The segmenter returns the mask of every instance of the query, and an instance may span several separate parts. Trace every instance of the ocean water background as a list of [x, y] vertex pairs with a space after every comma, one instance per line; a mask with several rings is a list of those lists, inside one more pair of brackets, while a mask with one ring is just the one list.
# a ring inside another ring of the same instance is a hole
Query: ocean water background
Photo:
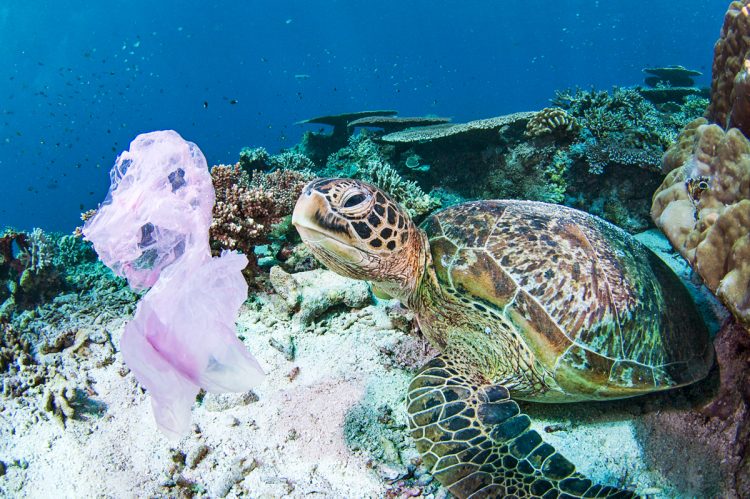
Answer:
[[461, 121], [545, 107], [556, 90], [574, 87], [605, 89], [642, 83], [642, 67], [680, 64], [703, 72], [697, 83], [709, 85], [713, 43], [717, 39], [728, 0], [687, 0], [678, 4], [659, 0], [530, 2], [512, 1], [272, 1], [71, 1], [3, 0], [0, 9], [0, 226], [70, 231], [77, 225], [80, 211], [96, 207], [108, 188], [108, 171], [118, 153], [140, 132], [172, 128], [201, 147], [210, 164], [234, 162], [242, 146], [263, 146], [274, 153], [297, 142], [306, 128], [293, 123], [312, 116], [368, 109], [396, 109], [403, 115], [437, 114]]

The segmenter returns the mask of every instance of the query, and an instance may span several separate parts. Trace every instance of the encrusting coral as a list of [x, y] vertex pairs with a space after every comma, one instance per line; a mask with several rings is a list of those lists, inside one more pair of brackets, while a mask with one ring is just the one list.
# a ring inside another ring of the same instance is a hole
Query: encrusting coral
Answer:
[[667, 236], [672, 244], [690, 263], [707, 285], [742, 323], [750, 324], [750, 143], [737, 128], [726, 132], [716, 125], [703, 124], [689, 129], [675, 148], [684, 150], [687, 137], [693, 137], [693, 152], [681, 167], [672, 170], [654, 195], [651, 215], [656, 224]]
[[719, 38], [714, 47], [714, 57], [712, 70], [711, 103], [706, 113], [706, 117], [711, 121], [719, 124], [724, 128], [739, 127], [747, 137], [750, 133], [750, 103], [746, 97], [748, 72], [748, 56], [750, 56], [750, 0], [733, 1], [725, 15], [724, 21]]

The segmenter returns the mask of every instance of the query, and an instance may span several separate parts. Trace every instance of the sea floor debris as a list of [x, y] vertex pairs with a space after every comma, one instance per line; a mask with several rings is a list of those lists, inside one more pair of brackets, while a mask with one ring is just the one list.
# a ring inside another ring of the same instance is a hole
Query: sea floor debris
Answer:
[[[426, 353], [424, 342], [410, 331], [408, 315], [389, 301], [361, 308], [335, 307], [306, 324], [289, 314], [288, 306], [275, 294], [258, 293], [241, 308], [237, 331], [269, 375], [254, 392], [226, 396], [204, 395], [194, 408], [192, 433], [175, 444], [165, 439], [154, 426], [148, 399], [111, 345], [117, 345], [128, 314], [103, 320], [89, 331], [93, 338], [106, 331], [112, 342], [89, 342], [74, 352], [73, 345], [34, 357], [56, 365], [56, 374], [73, 388], [83, 397], [61, 426], [57, 416], [44, 410], [44, 393], [60, 391], [48, 381], [19, 396], [0, 398], [0, 460], [4, 472], [0, 478], [0, 494], [18, 497], [78, 497], [94, 495], [205, 495], [220, 497], [251, 494], [255, 497], [446, 497], [446, 493], [422, 467], [405, 426], [403, 398], [413, 371]], [[604, 404], [545, 405], [528, 403], [526, 409], [533, 417], [536, 428], [592, 478], [612, 484], [632, 486], [651, 497], [728, 495], [729, 466], [706, 468], [705, 462], [717, 462], [731, 429], [728, 424], [716, 437], [695, 411], [715, 390], [716, 378], [690, 388], [660, 395]], [[296, 354], [290, 358], [271, 344], [293, 336]]]

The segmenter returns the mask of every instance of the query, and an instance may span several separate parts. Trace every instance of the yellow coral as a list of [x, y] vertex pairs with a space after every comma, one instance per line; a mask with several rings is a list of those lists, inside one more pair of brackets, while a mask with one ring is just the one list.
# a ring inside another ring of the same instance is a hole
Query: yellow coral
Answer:
[[726, 133], [717, 125], [702, 125], [683, 133], [682, 142], [688, 134], [693, 136], [693, 152], [681, 166], [671, 171], [654, 195], [651, 214], [657, 226], [663, 230], [674, 247], [686, 258], [708, 286], [741, 321], [750, 324], [750, 202], [750, 143], [738, 129], [731, 129]]
[[565, 134], [576, 131], [579, 126], [574, 117], [570, 116], [564, 109], [553, 107], [551, 108], [545, 108], [538, 112], [531, 118], [527, 124], [525, 134], [530, 137], [536, 137], [548, 134], [556, 133]]

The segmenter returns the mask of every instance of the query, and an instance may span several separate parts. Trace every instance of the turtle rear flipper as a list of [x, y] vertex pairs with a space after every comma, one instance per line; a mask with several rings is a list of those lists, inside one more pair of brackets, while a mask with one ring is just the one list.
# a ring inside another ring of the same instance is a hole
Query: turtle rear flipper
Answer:
[[637, 496], [632, 492], [595, 484], [576, 471], [574, 465], [543, 440], [536, 430], [530, 429], [530, 420], [510, 398], [508, 390], [500, 385], [477, 385], [445, 356], [438, 356], [426, 364], [410, 384], [407, 399], [407, 408], [411, 432], [417, 446], [432, 474], [455, 495], [462, 498], [509, 497], [540, 497], [544, 498], [583, 497], [629, 498]]

